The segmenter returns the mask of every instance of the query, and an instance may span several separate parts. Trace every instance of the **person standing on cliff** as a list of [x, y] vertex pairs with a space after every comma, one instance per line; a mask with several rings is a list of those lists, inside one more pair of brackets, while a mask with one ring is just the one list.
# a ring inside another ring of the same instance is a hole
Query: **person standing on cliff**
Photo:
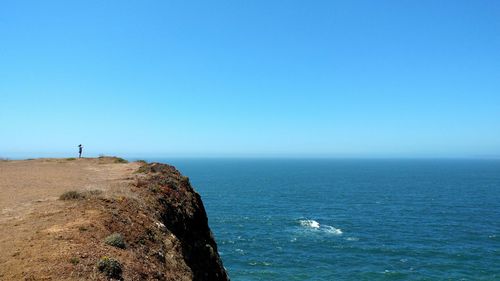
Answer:
[[79, 147], [79, 158], [81, 158], [82, 154], [83, 148], [82, 144], [79, 144], [78, 149]]

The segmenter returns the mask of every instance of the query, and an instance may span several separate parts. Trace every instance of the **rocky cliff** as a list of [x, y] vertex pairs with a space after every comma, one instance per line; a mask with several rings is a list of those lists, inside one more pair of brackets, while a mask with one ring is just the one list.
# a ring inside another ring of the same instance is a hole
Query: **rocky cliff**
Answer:
[[210, 280], [229, 280], [218, 253], [217, 246], [208, 224], [207, 215], [200, 197], [191, 186], [188, 178], [182, 175], [172, 166], [156, 163], [135, 162], [130, 163], [118, 158], [103, 157], [96, 159], [43, 159], [28, 161], [14, 161], [1, 163], [0, 188], [6, 200], [0, 201], [3, 215], [0, 220], [0, 280]]
[[[229, 280], [220, 258], [215, 241], [208, 225], [207, 215], [199, 194], [194, 191], [190, 184], [188, 177], [182, 175], [172, 166], [156, 163], [143, 165], [138, 172], [146, 175], [142, 178], [138, 178], [136, 185], [137, 190], [148, 203], [148, 208], [158, 220], [163, 236], [170, 237], [168, 244], [177, 244], [178, 255], [189, 269], [192, 280]], [[166, 268], [167, 272], [171, 270]]]

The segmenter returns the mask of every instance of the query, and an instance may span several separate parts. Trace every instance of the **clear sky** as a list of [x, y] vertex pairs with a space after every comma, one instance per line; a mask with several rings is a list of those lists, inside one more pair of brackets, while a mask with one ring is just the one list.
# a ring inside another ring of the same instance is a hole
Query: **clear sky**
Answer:
[[78, 144], [83, 143], [88, 155], [115, 154], [122, 156], [287, 156], [323, 157], [500, 157], [500, 1], [420, 0], [368, 1], [232, 1], [36, 1], [6, 0], [0, 2], [0, 157], [30, 157], [70, 155], [76, 153]]

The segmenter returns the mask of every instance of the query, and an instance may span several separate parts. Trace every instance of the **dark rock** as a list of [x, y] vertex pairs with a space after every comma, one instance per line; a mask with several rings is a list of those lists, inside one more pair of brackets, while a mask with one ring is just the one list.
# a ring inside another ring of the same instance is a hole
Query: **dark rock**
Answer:
[[[183, 176], [173, 166], [157, 163], [152, 163], [141, 166], [141, 172], [146, 174], [146, 179], [141, 182], [145, 190], [148, 191], [154, 206], [152, 206], [158, 213], [159, 218], [162, 224], [173, 234], [179, 239], [182, 250], [183, 257], [186, 264], [191, 269], [193, 276], [193, 280], [201, 280], [205, 281], [218, 280], [229, 280], [225, 269], [218, 253], [217, 246], [212, 233], [208, 225], [208, 218], [202, 201], [200, 196], [192, 187], [187, 177]], [[152, 185], [159, 188], [151, 189]]]

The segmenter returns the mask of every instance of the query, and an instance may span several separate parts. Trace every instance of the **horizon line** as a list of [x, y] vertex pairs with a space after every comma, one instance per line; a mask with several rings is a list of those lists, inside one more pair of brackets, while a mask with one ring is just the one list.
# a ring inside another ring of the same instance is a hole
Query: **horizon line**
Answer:
[[[488, 155], [466, 156], [398, 156], [339, 156], [329, 155], [325, 156], [311, 155], [161, 155], [157, 156], [149, 155], [131, 155], [115, 154], [104, 154], [84, 156], [82, 158], [86, 159], [97, 158], [102, 156], [111, 157], [120, 157], [130, 161], [145, 160], [191, 159], [225, 159], [229, 160], [234, 159], [245, 159], [278, 160], [282, 159], [299, 160], [301, 159], [306, 160], [500, 160], [500, 156]], [[0, 154], [0, 160], [19, 160], [42, 159], [53, 159], [78, 158], [77, 155], [72, 154], [56, 155], [35, 155], [29, 156], [25, 155], [21, 156], [12, 156]]]

